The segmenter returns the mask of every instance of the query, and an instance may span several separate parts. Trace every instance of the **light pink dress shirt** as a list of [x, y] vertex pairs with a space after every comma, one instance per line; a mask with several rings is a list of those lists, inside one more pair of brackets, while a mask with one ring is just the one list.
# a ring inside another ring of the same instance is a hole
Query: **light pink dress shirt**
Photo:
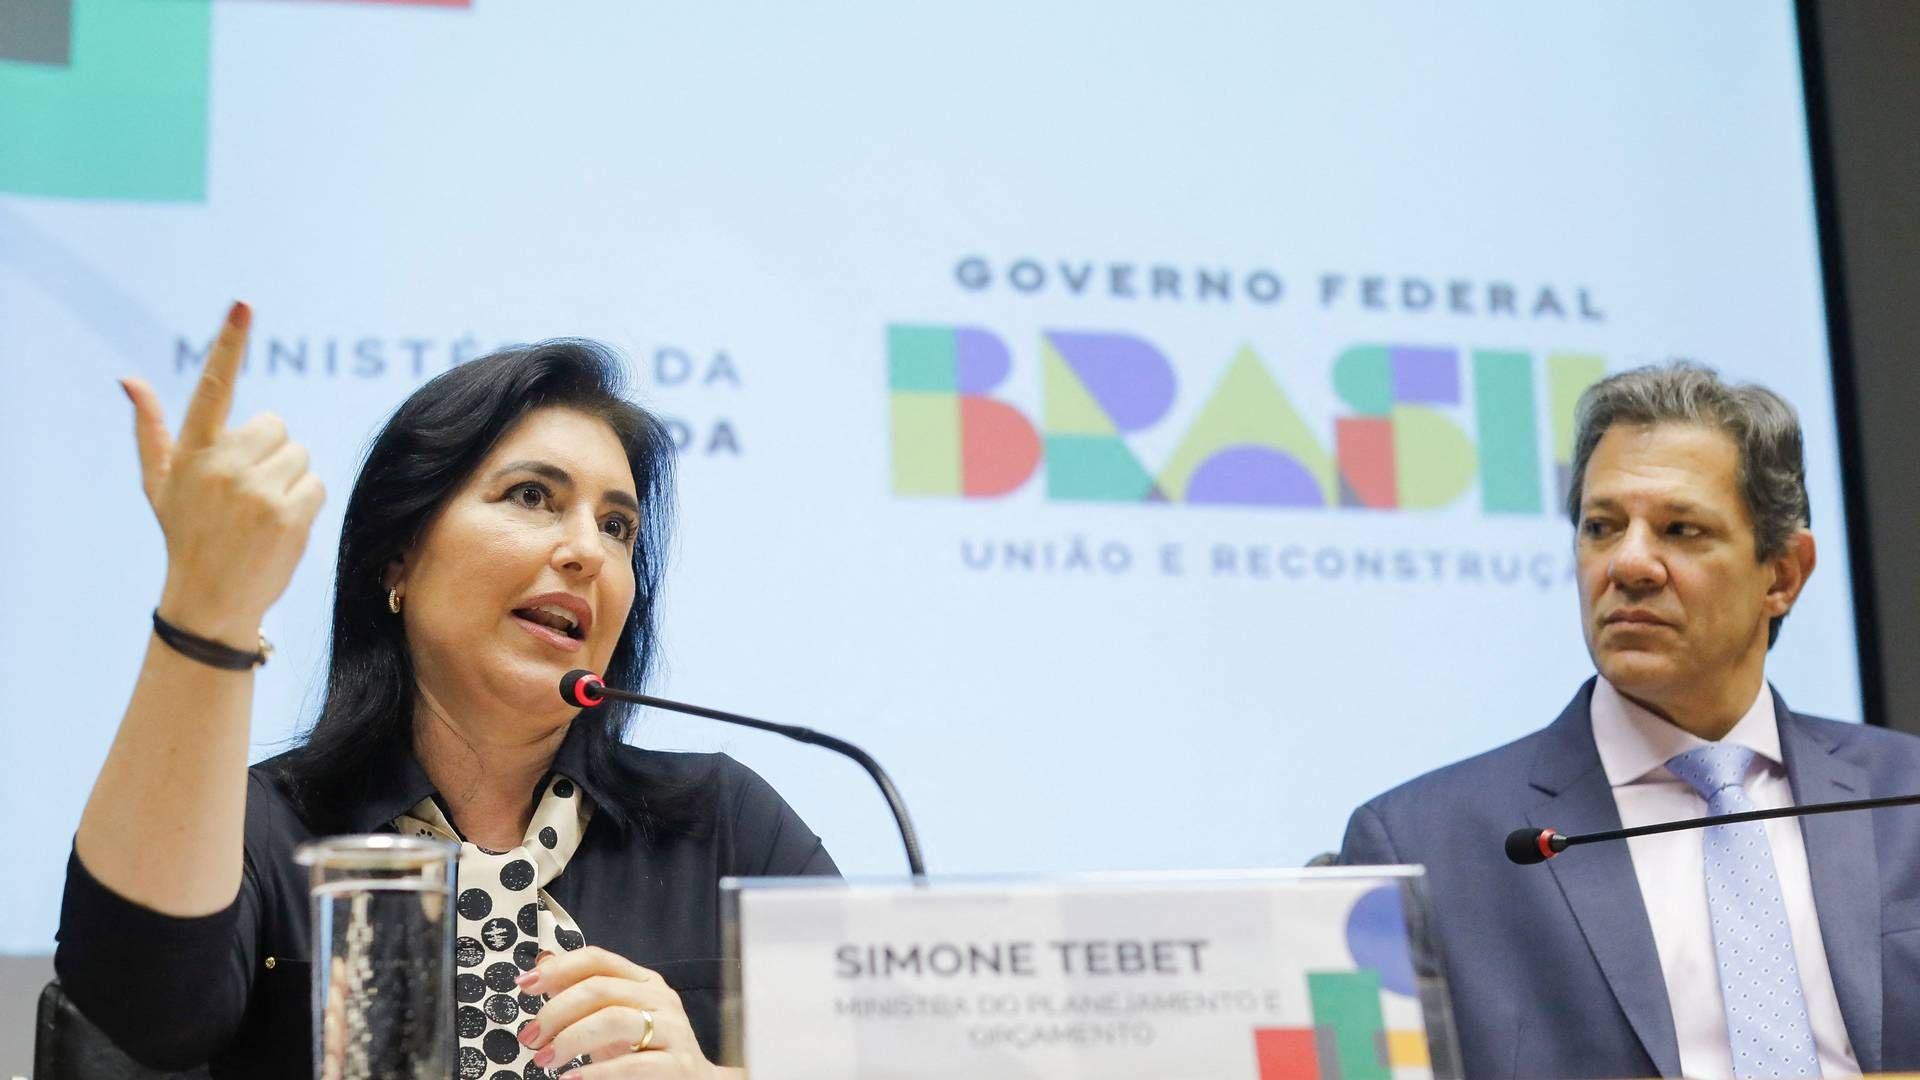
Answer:
[[[1678, 1038], [1681, 1070], [1686, 1077], [1714, 1080], [1735, 1076], [1706, 896], [1702, 830], [1691, 830], [1630, 839], [1629, 852], [1652, 930]], [[1664, 766], [1667, 759], [1707, 743], [1623, 697], [1605, 678], [1597, 678], [1591, 705], [1592, 733], [1624, 827], [1706, 815], [1706, 800]], [[1845, 1029], [1818, 924], [1806, 854], [1797, 819], [1764, 821], [1790, 925], [1796, 962], [1824, 1077], [1860, 1076], [1860, 1070]], [[1758, 810], [1793, 804], [1771, 694], [1764, 681], [1757, 699], [1725, 739], [1758, 752], [1743, 786]]]

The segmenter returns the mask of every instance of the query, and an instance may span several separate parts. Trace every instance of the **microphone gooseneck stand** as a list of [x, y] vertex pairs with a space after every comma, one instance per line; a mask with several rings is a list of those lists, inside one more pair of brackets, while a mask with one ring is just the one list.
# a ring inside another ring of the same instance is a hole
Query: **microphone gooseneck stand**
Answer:
[[1509, 833], [1504, 842], [1505, 853], [1512, 862], [1523, 866], [1545, 862], [1571, 846], [1728, 824], [1779, 818], [1864, 810], [1920, 804], [1920, 793], [1895, 796], [1791, 806], [1680, 820], [1576, 835], [1563, 835], [1550, 828], [1522, 828]]
[[594, 673], [582, 669], [569, 672], [561, 681], [560, 694], [570, 705], [590, 710], [610, 699], [624, 701], [780, 734], [797, 741], [833, 750], [859, 763], [879, 787], [893, 814], [902, 840], [910, 872], [915, 879], [922, 879], [926, 874], [916, 834], [904, 802], [890, 778], [874, 758], [858, 746], [840, 738], [804, 727], [778, 723], [608, 686]]

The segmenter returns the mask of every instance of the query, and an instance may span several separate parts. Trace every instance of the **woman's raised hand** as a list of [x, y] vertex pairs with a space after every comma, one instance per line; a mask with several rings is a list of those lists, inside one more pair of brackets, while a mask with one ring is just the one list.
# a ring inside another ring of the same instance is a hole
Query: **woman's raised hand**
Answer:
[[208, 353], [200, 379], [176, 438], [168, 432], [157, 394], [144, 380], [129, 378], [121, 383], [133, 405], [143, 487], [165, 537], [168, 560], [166, 583], [158, 610], [162, 618], [191, 633], [238, 648], [252, 648], [261, 617], [283, 592], [305, 548], [312, 523], [325, 497], [322, 482], [310, 470], [307, 450], [289, 439], [284, 421], [264, 413], [235, 428], [226, 427], [235, 381], [244, 357], [251, 314], [245, 303], [235, 303]]
[[[157, 613], [189, 634], [239, 649], [253, 649], [261, 617], [284, 590], [307, 542], [309, 528], [325, 495], [303, 448], [289, 441], [280, 419], [262, 415], [231, 431], [225, 426], [245, 348], [250, 311], [236, 302], [210, 351], [177, 438], [169, 433], [153, 387], [135, 378], [121, 383], [133, 405], [143, 487], [165, 537], [169, 567]], [[126, 899], [166, 915], [197, 918], [232, 905], [243, 880], [244, 826], [253, 681], [179, 654], [155, 636], [149, 638], [146, 660], [75, 834], [76, 855], [97, 880]]]

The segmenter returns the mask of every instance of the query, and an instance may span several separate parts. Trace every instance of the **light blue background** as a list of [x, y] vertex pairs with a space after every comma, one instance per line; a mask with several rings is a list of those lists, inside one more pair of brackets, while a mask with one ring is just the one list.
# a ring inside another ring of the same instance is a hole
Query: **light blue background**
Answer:
[[[198, 206], [0, 198], [0, 454], [15, 467], [0, 548], [12, 604], [0, 649], [1, 812], [21, 839], [0, 882], [0, 949], [39, 952], [51, 943], [68, 840], [133, 680], [163, 569], [115, 376], [146, 374], [179, 417], [193, 378], [175, 367], [176, 337], [204, 338], [235, 295], [256, 305], [256, 353], [235, 410], [282, 413], [334, 492], [301, 570], [266, 626], [281, 654], [258, 678], [254, 736], [259, 757], [279, 749], [314, 707], [339, 514], [365, 439], [419, 379], [403, 364], [374, 379], [266, 371], [267, 341], [430, 341], [430, 374], [463, 336], [485, 345], [565, 334], [601, 337], [634, 357], [643, 400], [707, 433], [724, 418], [744, 452], [687, 456], [665, 627], [662, 693], [839, 732], [886, 762], [914, 810], [935, 873], [1294, 865], [1337, 842], [1350, 807], [1392, 783], [1546, 723], [1588, 673], [1572, 587], [1214, 578], [1204, 558], [1213, 543], [1566, 555], [1571, 531], [1558, 516], [1484, 518], [1474, 496], [1431, 512], [1273, 511], [1049, 503], [1036, 482], [1000, 501], [902, 499], [891, 495], [884, 330], [892, 322], [980, 325], [1009, 342], [1015, 369], [1000, 395], [1038, 420], [1041, 329], [1104, 329], [1147, 337], [1174, 359], [1180, 388], [1172, 416], [1134, 442], [1150, 469], [1163, 463], [1237, 348], [1250, 344], [1326, 442], [1340, 413], [1327, 373], [1342, 348], [1371, 341], [1601, 353], [1613, 369], [1685, 354], [1774, 386], [1803, 412], [1821, 564], [1771, 661], [1770, 676], [1798, 709], [1858, 719], [1859, 691], [1803, 107], [1788, 3], [1193, 5], [1094, 4], [538, 5], [481, 0], [472, 11], [324, 3], [215, 5], [207, 203]], [[769, 737], [656, 718], [637, 737], [651, 746], [727, 749], [771, 779], [854, 873], [895, 872], [901, 859], [880, 797], [850, 763]], [[1289, 290], [1274, 307], [960, 289], [952, 266], [966, 257], [1274, 270]], [[1320, 273], [1588, 286], [1609, 318], [1600, 325], [1317, 307]], [[1131, 575], [979, 573], [962, 566], [962, 542], [1078, 538], [1134, 550]], [[659, 348], [730, 358], [740, 384], [662, 386], [649, 373]], [[1188, 550], [1185, 576], [1154, 573], [1148, 554], [1167, 542]]]

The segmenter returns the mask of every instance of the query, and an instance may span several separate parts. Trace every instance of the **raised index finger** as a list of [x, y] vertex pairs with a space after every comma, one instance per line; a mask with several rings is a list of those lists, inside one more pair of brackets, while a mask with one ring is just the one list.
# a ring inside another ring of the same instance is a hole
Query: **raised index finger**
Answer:
[[185, 450], [208, 446], [224, 427], [231, 405], [235, 381], [245, 353], [252, 311], [244, 302], [236, 301], [229, 310], [227, 317], [207, 355], [201, 376], [181, 427], [177, 445]]

